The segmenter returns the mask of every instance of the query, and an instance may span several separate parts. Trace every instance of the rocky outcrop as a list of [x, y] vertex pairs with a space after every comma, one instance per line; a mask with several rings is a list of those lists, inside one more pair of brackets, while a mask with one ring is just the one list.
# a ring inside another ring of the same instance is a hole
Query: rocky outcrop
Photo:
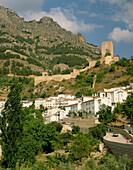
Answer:
[[61, 72], [62, 71], [70, 68], [69, 67], [69, 66], [65, 64], [56, 64], [53, 68], [53, 70], [55, 70], [59, 68]]

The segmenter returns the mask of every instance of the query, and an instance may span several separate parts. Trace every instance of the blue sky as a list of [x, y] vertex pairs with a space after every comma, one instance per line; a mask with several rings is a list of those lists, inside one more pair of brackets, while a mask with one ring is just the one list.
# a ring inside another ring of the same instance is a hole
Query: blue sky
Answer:
[[109, 41], [109, 40], [113, 41], [114, 47], [114, 55], [118, 55], [121, 57], [125, 57], [130, 58], [130, 56], [133, 56], [133, 0], [0, 0], [0, 5], [4, 5], [4, 6], [16, 11], [20, 16], [25, 18], [25, 20], [31, 20], [35, 19], [38, 20], [44, 16], [49, 16], [53, 18], [60, 25], [67, 30], [72, 32], [76, 34], [78, 32], [82, 33], [88, 43], [91, 43], [100, 46], [102, 41]]

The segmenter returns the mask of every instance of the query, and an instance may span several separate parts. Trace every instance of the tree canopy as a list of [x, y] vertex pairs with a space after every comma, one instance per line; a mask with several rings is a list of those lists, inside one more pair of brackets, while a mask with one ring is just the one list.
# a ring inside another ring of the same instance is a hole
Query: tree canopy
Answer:
[[107, 105], [107, 106], [104, 104], [100, 106], [100, 110], [97, 112], [97, 116], [98, 114], [99, 116], [98, 120], [103, 123], [106, 124], [107, 124], [116, 120], [116, 115], [112, 113], [111, 109], [113, 109], [111, 107]]
[[92, 147], [89, 140], [85, 135], [79, 134], [75, 139], [73, 143], [70, 148], [70, 152], [71, 156], [75, 159], [73, 160], [77, 160], [80, 159], [80, 161], [82, 157], [86, 157], [89, 156], [90, 152], [92, 148]]
[[133, 93], [130, 93], [132, 94], [128, 96], [123, 106], [123, 110], [128, 117], [132, 119], [133, 117]]
[[21, 140], [24, 122], [25, 120], [25, 114], [23, 113], [20, 95], [20, 93], [22, 89], [20, 85], [14, 84], [10, 87], [10, 93], [8, 94], [8, 98], [5, 104], [5, 107], [1, 114], [0, 119], [0, 126], [2, 133], [1, 143], [2, 149], [2, 153], [3, 155], [2, 160], [2, 164], [5, 168], [10, 167], [14, 167], [16, 164], [18, 156], [18, 152], [19, 144]]

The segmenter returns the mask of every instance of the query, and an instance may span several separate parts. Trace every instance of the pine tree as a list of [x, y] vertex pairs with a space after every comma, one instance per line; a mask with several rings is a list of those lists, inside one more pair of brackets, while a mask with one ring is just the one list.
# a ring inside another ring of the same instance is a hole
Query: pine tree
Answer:
[[8, 98], [5, 104], [5, 106], [1, 114], [0, 119], [0, 128], [2, 132], [1, 140], [2, 156], [2, 163], [3, 167], [8, 168], [10, 167], [11, 168], [15, 167], [17, 161], [18, 156], [18, 147], [20, 143], [21, 139], [21, 135], [23, 130], [23, 126], [25, 118], [25, 116], [23, 113], [20, 95], [22, 88], [21, 86], [17, 84], [13, 84], [10, 88], [10, 93], [8, 94]]

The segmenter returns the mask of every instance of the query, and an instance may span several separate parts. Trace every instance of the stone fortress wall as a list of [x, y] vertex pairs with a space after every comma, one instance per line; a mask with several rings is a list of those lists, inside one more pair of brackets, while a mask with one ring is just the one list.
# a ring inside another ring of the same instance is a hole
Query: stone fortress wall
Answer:
[[95, 60], [96, 61], [91, 61], [89, 62], [89, 66], [84, 69], [80, 70], [73, 69], [73, 72], [69, 74], [61, 75], [62, 74], [54, 75], [50, 76], [42, 74], [44, 75], [42, 76], [35, 76], [34, 79], [34, 84], [35, 86], [41, 82], [46, 81], [52, 81], [52, 80], [61, 82], [63, 79], [67, 80], [72, 78], [76, 78], [76, 76], [80, 74], [80, 72], [86, 71], [92, 67], [94, 67], [97, 61]]
[[72, 78], [76, 78], [77, 74], [78, 76], [80, 72], [81, 71], [74, 69], [72, 73], [71, 74], [61, 75], [61, 74], [49, 76], [48, 75], [44, 76], [38, 76], [34, 77], [34, 85], [36, 85], [43, 81], [53, 81], [51, 80], [58, 81], [62, 81], [63, 79], [67, 80]]
[[[78, 70], [74, 69], [72, 73], [63, 75], [60, 74], [56, 75], [49, 76], [45, 74], [42, 75], [44, 76], [35, 76], [34, 79], [34, 84], [35, 86], [41, 82], [46, 81], [53, 81], [51, 80], [58, 81], [62, 81], [63, 79], [67, 80], [72, 78], [76, 78], [76, 76], [80, 74], [80, 72], [86, 71], [92, 67], [94, 67], [97, 61], [98, 60], [92, 60], [94, 61], [89, 61], [89, 66], [84, 69], [80, 70]], [[107, 64], [112, 64], [114, 62], [119, 61], [119, 57], [118, 56], [114, 57], [113, 54], [113, 43], [110, 41], [106, 41], [108, 42], [102, 42], [101, 53], [102, 51], [102, 57], [99, 61], [102, 63]], [[111, 55], [105, 57], [106, 52], [107, 53], [111, 53]]]

